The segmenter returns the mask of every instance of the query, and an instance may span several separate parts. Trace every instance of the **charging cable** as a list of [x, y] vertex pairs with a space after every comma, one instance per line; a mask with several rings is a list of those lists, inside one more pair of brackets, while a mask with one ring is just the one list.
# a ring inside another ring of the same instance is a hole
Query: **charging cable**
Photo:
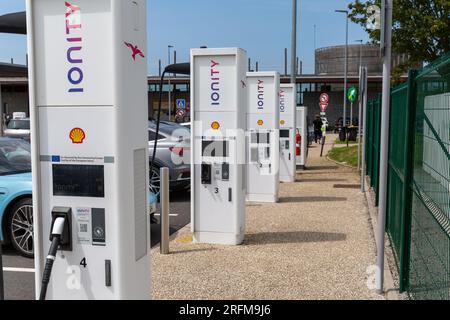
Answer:
[[56, 258], [57, 251], [63, 237], [63, 234], [65, 222], [65, 218], [59, 217], [55, 219], [51, 235], [51, 244], [47, 258], [46, 257], [46, 262], [43, 275], [40, 296], [39, 300], [45, 300], [47, 289], [50, 279], [53, 265]]

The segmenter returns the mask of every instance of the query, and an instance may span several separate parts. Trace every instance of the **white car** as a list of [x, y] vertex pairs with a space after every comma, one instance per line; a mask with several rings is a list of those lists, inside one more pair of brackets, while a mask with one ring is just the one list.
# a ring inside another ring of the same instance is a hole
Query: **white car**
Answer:
[[30, 139], [30, 119], [28, 118], [14, 118], [9, 121], [4, 131], [4, 136], [14, 138], [21, 138], [29, 141]]

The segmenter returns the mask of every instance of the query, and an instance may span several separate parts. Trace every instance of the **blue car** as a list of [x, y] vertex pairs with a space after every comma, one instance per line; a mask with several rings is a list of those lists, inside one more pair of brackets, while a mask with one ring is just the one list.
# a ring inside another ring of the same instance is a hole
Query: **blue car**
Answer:
[[[33, 222], [32, 189], [31, 160], [30, 144], [24, 140], [20, 139], [6, 138], [0, 138], [0, 220], [1, 224], [0, 233], [0, 241], [11, 243], [14, 248], [23, 256], [32, 258], [34, 254], [33, 247]], [[154, 214], [156, 210], [157, 198], [154, 193], [148, 192], [149, 214]]]
[[33, 257], [33, 218], [32, 195], [31, 158], [30, 144], [22, 139], [4, 138], [0, 138], [0, 220], [1, 224], [0, 233], [0, 240], [10, 243], [20, 254], [26, 257]]

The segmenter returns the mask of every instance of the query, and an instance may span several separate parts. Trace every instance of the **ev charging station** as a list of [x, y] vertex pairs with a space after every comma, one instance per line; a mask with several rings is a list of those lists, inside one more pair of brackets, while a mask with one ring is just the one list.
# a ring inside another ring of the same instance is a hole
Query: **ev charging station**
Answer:
[[295, 84], [281, 84], [279, 94], [280, 129], [280, 181], [285, 182], [295, 182], [296, 172], [296, 161], [295, 142], [296, 120], [296, 91]]
[[279, 163], [280, 159], [279, 152], [279, 107], [278, 94], [280, 87], [280, 75], [276, 72], [248, 72], [247, 77], [248, 100], [247, 107], [247, 184], [247, 201], [254, 202], [278, 202], [279, 184]]
[[33, 165], [33, 185], [36, 287], [37, 297], [41, 299], [149, 299], [151, 294], [150, 271], [150, 228], [147, 210], [148, 170], [148, 154], [147, 61], [145, 52], [147, 47], [146, 0], [43, 0], [37, 1], [27, 0], [27, 14]]
[[191, 157], [191, 212], [192, 230], [195, 242], [232, 245], [237, 245], [243, 242], [245, 231], [245, 197], [246, 193], [245, 142], [245, 125], [247, 96], [246, 71], [247, 58], [244, 50], [235, 48], [215, 49], [205, 49], [191, 49], [191, 118], [193, 126], [191, 133], [192, 148]]
[[[296, 123], [297, 129], [296, 133], [300, 134], [300, 143], [299, 148], [300, 154], [296, 153], [296, 162], [297, 166], [303, 169], [305, 168], [308, 153], [308, 127], [307, 120], [308, 108], [303, 106], [296, 108]], [[298, 144], [298, 141], [295, 142]]]

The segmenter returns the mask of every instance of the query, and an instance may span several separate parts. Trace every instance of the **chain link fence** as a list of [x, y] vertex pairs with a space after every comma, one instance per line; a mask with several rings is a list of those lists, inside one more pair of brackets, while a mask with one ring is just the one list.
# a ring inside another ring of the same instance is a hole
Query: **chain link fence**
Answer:
[[[386, 226], [394, 251], [400, 278], [400, 292], [407, 291], [413, 299], [429, 299], [450, 300], [450, 53], [421, 70], [410, 72], [408, 83], [395, 88], [391, 91], [390, 138], [388, 173], [388, 200]], [[378, 197], [379, 155], [381, 100], [378, 98], [368, 103], [366, 137], [367, 174], [370, 178], [371, 184]]]

